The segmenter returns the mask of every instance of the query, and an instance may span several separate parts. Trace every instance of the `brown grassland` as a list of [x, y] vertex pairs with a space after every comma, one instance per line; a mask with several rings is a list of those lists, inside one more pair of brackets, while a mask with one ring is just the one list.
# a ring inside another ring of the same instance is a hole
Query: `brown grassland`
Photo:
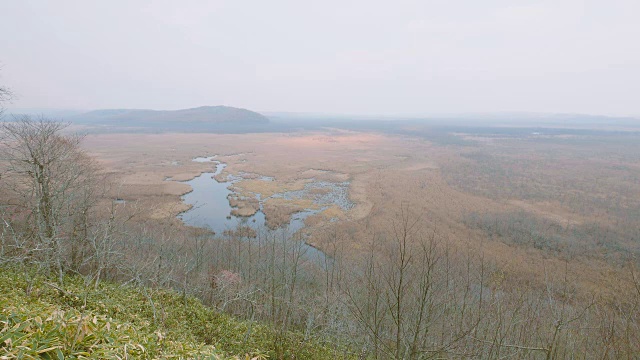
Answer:
[[[381, 232], [403, 205], [420, 215], [422, 226], [445, 236], [452, 247], [482, 252], [485, 259], [497, 264], [501, 287], [520, 286], [543, 287], [546, 275], [563, 273], [572, 282], [578, 296], [596, 295], [604, 299], [634, 291], [625, 284], [629, 274], [623, 264], [639, 250], [637, 242], [629, 241], [637, 234], [640, 216], [640, 166], [637, 158], [640, 148], [632, 142], [609, 141], [596, 146], [581, 138], [559, 136], [519, 138], [456, 133], [466, 144], [441, 144], [418, 136], [398, 135], [332, 129], [319, 132], [251, 134], [101, 134], [86, 136], [84, 148], [119, 180], [113, 195], [137, 206], [142, 210], [141, 219], [184, 226], [175, 216], [188, 208], [179, 198], [191, 188], [181, 182], [213, 169], [214, 164], [192, 162], [193, 157], [214, 155], [228, 165], [220, 176], [252, 174], [233, 186], [239, 197], [269, 196], [278, 192], [302, 189], [311, 178], [350, 182], [349, 198], [356, 205], [348, 211], [335, 206], [306, 219], [308, 242], [321, 249], [336, 245], [336, 239], [328, 234], [341, 233], [337, 246], [350, 256], [359, 257], [377, 233]], [[315, 206], [307, 200], [268, 199], [263, 208], [271, 227], [287, 222], [292, 213]], [[535, 224], [546, 230], [541, 233], [526, 232], [531, 241], [512, 236], [510, 230], [522, 234], [522, 224]], [[239, 214], [249, 215], [256, 211], [256, 202], [233, 200]], [[272, 176], [274, 181], [258, 181], [255, 176]], [[561, 233], [574, 236], [565, 242], [558, 240]]]

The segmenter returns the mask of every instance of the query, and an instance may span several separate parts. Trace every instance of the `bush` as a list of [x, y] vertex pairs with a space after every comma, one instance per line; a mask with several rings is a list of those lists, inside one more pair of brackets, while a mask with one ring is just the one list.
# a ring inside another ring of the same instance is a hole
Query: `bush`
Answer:
[[65, 280], [65, 288], [60, 288], [43, 276], [29, 282], [15, 268], [0, 268], [0, 309], [0, 359], [35, 358], [58, 359], [107, 358], [187, 358], [226, 359], [241, 358], [261, 359], [269, 357], [328, 359], [333, 358], [331, 350], [318, 344], [305, 341], [299, 334], [287, 333], [283, 342], [269, 327], [248, 321], [242, 322], [205, 306], [197, 299], [183, 296], [171, 291], [103, 283], [97, 288], [84, 286], [82, 277], [68, 276]]

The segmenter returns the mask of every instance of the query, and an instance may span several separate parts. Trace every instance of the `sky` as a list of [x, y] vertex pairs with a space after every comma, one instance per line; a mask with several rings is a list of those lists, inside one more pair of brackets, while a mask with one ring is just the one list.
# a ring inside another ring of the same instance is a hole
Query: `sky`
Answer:
[[359, 1], [337, 0], [307, 1], [294, 0], [164, 1], [119, 0], [87, 1], [4, 1], [0, 2], [0, 85], [8, 86], [19, 96], [9, 107], [73, 109], [122, 108], [180, 109], [208, 105], [228, 105], [263, 111], [393, 115], [506, 112], [516, 111], [640, 116], [640, 0], [566, 0], [538, 1], [516, 0]]

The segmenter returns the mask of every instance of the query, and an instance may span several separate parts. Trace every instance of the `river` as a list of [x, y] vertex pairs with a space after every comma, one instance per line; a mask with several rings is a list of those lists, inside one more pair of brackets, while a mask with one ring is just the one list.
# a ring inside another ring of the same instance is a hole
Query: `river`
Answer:
[[[206, 228], [212, 230], [215, 234], [222, 235], [225, 231], [237, 229], [238, 225], [249, 226], [258, 232], [273, 231], [268, 229], [265, 223], [265, 215], [261, 208], [253, 216], [245, 217], [232, 215], [232, 208], [227, 197], [233, 193], [229, 188], [238, 179], [220, 182], [215, 177], [225, 169], [226, 164], [216, 160], [214, 155], [210, 157], [199, 157], [192, 160], [198, 162], [213, 162], [216, 166], [215, 172], [206, 172], [185, 183], [191, 186], [192, 191], [182, 196], [183, 202], [192, 206], [189, 210], [182, 213], [178, 216], [186, 225]], [[292, 214], [290, 222], [285, 226], [274, 231], [284, 232], [291, 237], [305, 226], [304, 222], [307, 217], [317, 213], [323, 210], [310, 209]], [[325, 254], [316, 248], [305, 243], [303, 250], [307, 257], [320, 260], [324, 259]]]

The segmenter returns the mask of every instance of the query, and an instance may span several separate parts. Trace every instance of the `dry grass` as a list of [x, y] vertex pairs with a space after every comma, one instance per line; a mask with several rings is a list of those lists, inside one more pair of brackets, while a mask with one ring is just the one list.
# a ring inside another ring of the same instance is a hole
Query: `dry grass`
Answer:
[[[258, 192], [264, 198], [280, 192], [302, 189], [308, 180], [350, 181], [349, 196], [356, 206], [347, 212], [332, 207], [306, 221], [311, 242], [321, 248], [329, 244], [321, 229], [328, 226], [350, 235], [339, 238], [340, 245], [356, 256], [376, 234], [387, 229], [401, 206], [407, 206], [422, 219], [421, 225], [446, 235], [450, 246], [460, 249], [473, 248], [484, 253], [487, 259], [501, 264], [507, 274], [505, 282], [516, 286], [525, 283], [535, 286], [543, 283], [545, 272], [562, 272], [566, 267], [566, 258], [535, 249], [491, 241], [480, 231], [468, 228], [462, 221], [468, 212], [491, 213], [523, 211], [561, 223], [580, 224], [595, 220], [610, 224], [618, 218], [609, 215], [605, 217], [606, 209], [591, 205], [607, 194], [618, 194], [623, 212], [638, 201], [640, 192], [621, 193], [616, 186], [639, 176], [640, 169], [620, 154], [605, 165], [605, 154], [594, 154], [576, 145], [557, 144], [550, 150], [548, 144], [520, 144], [509, 139], [485, 138], [474, 147], [442, 146], [414, 137], [334, 131], [309, 134], [263, 134], [219, 135], [215, 134], [97, 135], [88, 137], [84, 146], [110, 170], [119, 175], [122, 181], [118, 197], [139, 201], [142, 206], [153, 210], [151, 217], [173, 216], [182, 210], [179, 195], [189, 190], [185, 184], [164, 181], [166, 177], [184, 180], [214, 169], [214, 163], [195, 163], [190, 160], [196, 156], [223, 154], [217, 158], [228, 164], [224, 174], [248, 173], [274, 177], [276, 181], [262, 181], [253, 176], [234, 185], [240, 196], [252, 197]], [[587, 293], [594, 289], [604, 293], [614, 293], [615, 289], [611, 282], [622, 270], [602, 260], [571, 259], [571, 274], [576, 275], [576, 288]], [[575, 192], [563, 192], [574, 197], [527, 198], [513, 191], [511, 197], [497, 197], [490, 194], [509, 186], [518, 187], [500, 177], [502, 173], [517, 174], [523, 172], [522, 179], [531, 179], [541, 194], [551, 194], [562, 186]], [[268, 199], [263, 207], [270, 227], [288, 222], [292, 213], [314, 206], [308, 200]], [[500, 160], [499, 167], [485, 169], [467, 154], [488, 150]], [[562, 155], [545, 168], [532, 167], [550, 152]], [[590, 180], [580, 178], [591, 171], [601, 177], [596, 186], [589, 187]], [[236, 202], [238, 213], [250, 214], [256, 206]], [[576, 210], [577, 199], [586, 199], [584, 204], [596, 211]], [[623, 169], [606, 173], [614, 165]], [[336, 217], [339, 221], [330, 223]]]
[[264, 199], [275, 194], [290, 191], [294, 191], [303, 189], [306, 182], [308, 181], [302, 180], [296, 180], [291, 182], [271, 181], [267, 181], [252, 179], [240, 181], [234, 184], [233, 188], [242, 196], [250, 196], [250, 194], [261, 194]]
[[319, 181], [336, 182], [344, 182], [349, 180], [349, 174], [345, 173], [340, 173], [333, 171], [329, 170], [317, 169], [310, 169], [300, 173], [298, 177], [305, 179], [309, 179], [313, 178]]
[[253, 215], [259, 210], [259, 206], [250, 206], [243, 203], [242, 202], [238, 202], [237, 208], [232, 209], [231, 214], [235, 216], [246, 217], [248, 217]]
[[259, 204], [258, 200], [254, 197], [245, 197], [238, 195], [234, 196], [229, 196], [229, 203], [234, 209], [232, 213], [239, 216], [250, 216], [256, 213], [259, 209]]
[[277, 228], [289, 222], [292, 214], [309, 209], [317, 209], [319, 205], [314, 204], [312, 200], [306, 199], [287, 200], [280, 198], [271, 198], [264, 201], [263, 210], [265, 214], [266, 224], [271, 228]]

